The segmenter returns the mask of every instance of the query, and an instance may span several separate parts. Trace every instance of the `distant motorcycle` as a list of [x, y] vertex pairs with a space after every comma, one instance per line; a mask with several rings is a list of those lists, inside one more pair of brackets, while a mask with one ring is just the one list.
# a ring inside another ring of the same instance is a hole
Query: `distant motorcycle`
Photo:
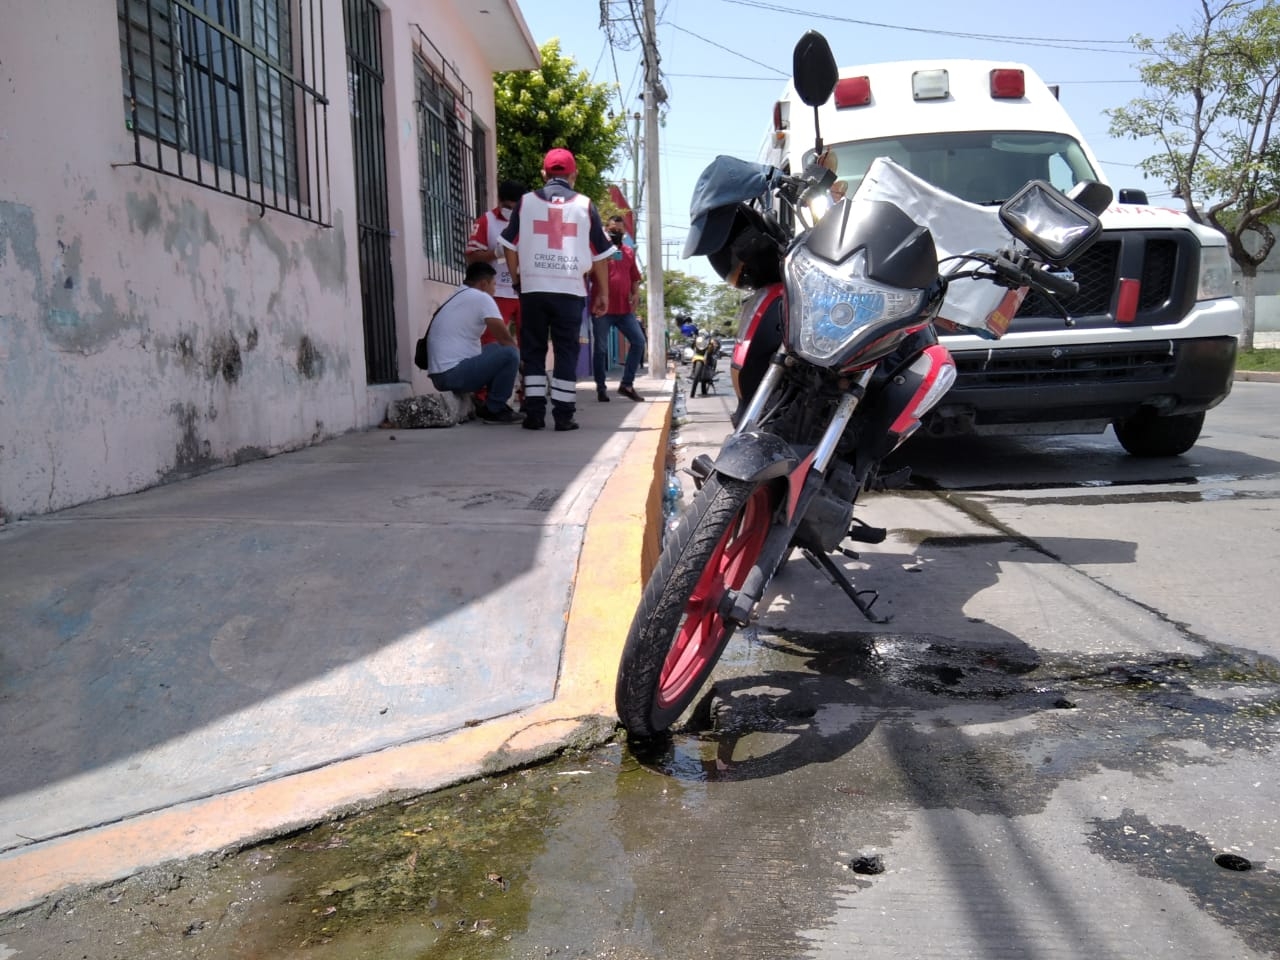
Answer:
[[719, 339], [708, 331], [699, 331], [694, 338], [691, 372], [691, 396], [696, 395], [700, 386], [702, 395], [706, 396], [714, 384], [721, 345]]

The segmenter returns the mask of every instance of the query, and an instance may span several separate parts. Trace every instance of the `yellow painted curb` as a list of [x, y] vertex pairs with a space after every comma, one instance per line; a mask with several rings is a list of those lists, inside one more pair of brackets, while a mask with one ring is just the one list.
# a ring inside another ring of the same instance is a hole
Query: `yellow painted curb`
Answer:
[[613, 681], [622, 645], [643, 586], [658, 557], [662, 519], [662, 495], [671, 406], [669, 398], [652, 401], [640, 426], [588, 518], [566, 625], [564, 651], [556, 697], [550, 702], [446, 735], [384, 750], [199, 801], [195, 801], [0, 855], [0, 916], [29, 908], [72, 888], [100, 886], [162, 864], [235, 849], [399, 799], [423, 794], [481, 776], [490, 776], [556, 753], [569, 743], [584, 745], [601, 742], [614, 733]]

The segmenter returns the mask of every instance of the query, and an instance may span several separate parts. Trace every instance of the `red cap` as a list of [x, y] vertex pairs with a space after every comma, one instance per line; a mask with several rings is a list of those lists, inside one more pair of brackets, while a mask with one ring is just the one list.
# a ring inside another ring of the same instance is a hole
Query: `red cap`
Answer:
[[576, 162], [572, 153], [564, 148], [553, 148], [546, 153], [542, 167], [544, 174], [576, 174]]

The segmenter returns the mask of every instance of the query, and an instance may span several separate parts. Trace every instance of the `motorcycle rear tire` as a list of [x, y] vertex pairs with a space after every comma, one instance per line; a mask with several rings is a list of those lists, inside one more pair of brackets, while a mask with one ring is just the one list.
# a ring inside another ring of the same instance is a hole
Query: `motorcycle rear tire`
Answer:
[[640, 741], [665, 733], [694, 699], [715, 666], [735, 628], [718, 610], [726, 590], [739, 588], [758, 559], [772, 522], [775, 493], [769, 484], [711, 476], [671, 534], [637, 608], [622, 655], [615, 691], [616, 710], [629, 737]]

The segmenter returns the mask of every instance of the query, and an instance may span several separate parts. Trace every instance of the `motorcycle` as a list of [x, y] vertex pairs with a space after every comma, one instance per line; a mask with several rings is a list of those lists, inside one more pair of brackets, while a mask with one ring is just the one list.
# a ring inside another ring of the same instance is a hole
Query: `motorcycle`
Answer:
[[702, 395], [706, 396], [714, 384], [720, 350], [720, 340], [708, 331], [699, 330], [694, 338], [690, 378], [691, 383], [690, 396], [696, 395], [700, 386]]
[[1111, 202], [1111, 188], [1093, 181], [1075, 185], [1067, 195], [1043, 180], [1032, 180], [995, 210], [952, 197], [883, 158], [873, 162], [852, 195], [844, 195], [825, 159], [817, 112], [837, 85], [837, 66], [825, 38], [810, 30], [794, 48], [795, 87], [802, 102], [815, 110], [814, 160], [799, 174], [720, 156], [702, 173], [691, 203], [692, 224], [684, 256], [705, 255], [722, 279], [753, 294], [743, 303], [730, 374], [739, 403], [731, 418], [734, 428], [714, 458], [702, 453], [690, 464], [698, 492], [669, 532], [630, 626], [617, 674], [614, 705], [628, 736], [638, 742], [664, 734], [694, 700], [736, 629], [749, 623], [776, 570], [797, 550], [827, 574], [866, 618], [878, 622], [873, 591], [860, 592], [831, 554], [858, 555], [842, 543], [879, 543], [888, 533], [853, 515], [861, 492], [904, 485], [910, 468], [882, 474], [880, 464], [912, 434], [955, 380], [955, 365], [935, 332], [949, 323], [993, 338], [1001, 335], [1028, 290], [1054, 303], [1078, 292], [1067, 266], [1095, 241], [1101, 229], [1097, 214]]

